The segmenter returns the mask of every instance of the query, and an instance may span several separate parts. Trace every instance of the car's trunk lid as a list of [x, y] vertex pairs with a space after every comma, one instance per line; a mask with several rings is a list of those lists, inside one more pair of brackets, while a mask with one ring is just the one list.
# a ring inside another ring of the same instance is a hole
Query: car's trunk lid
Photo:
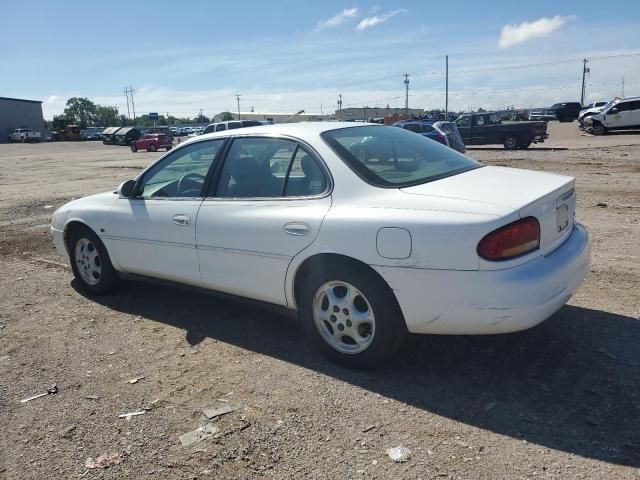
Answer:
[[563, 242], [569, 234], [573, 224], [576, 201], [574, 186], [575, 178], [543, 172], [501, 167], [486, 166], [480, 168], [432, 182], [401, 189], [405, 193], [410, 194], [451, 198], [477, 203], [482, 203], [502, 206], [518, 213], [521, 218], [532, 216], [536, 217], [540, 223], [541, 231], [540, 254], [547, 254]]

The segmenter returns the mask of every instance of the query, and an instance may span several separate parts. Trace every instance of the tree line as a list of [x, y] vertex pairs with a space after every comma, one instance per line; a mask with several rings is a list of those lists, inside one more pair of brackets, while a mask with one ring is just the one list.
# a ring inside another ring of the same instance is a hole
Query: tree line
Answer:
[[[56, 120], [66, 119], [77, 125], [82, 129], [89, 127], [130, 126], [136, 125], [139, 126], [154, 126], [154, 121], [149, 118], [148, 114], [141, 115], [131, 119], [124, 114], [120, 114], [117, 107], [106, 106], [97, 104], [85, 97], [73, 97], [68, 99], [63, 113], [54, 116], [52, 121], [47, 122], [47, 129], [54, 130], [53, 125]], [[201, 114], [192, 118], [160, 115], [155, 122], [156, 125], [192, 124], [195, 123], [210, 123], [211, 119], [205, 115]], [[233, 115], [228, 112], [222, 112], [223, 121], [233, 119]]]

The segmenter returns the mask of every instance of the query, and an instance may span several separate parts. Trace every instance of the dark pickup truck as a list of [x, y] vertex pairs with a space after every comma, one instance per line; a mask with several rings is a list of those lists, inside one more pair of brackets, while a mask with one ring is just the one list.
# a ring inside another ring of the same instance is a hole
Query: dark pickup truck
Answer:
[[460, 116], [455, 122], [464, 141], [465, 145], [478, 145], [503, 144], [506, 149], [526, 149], [533, 143], [543, 143], [548, 138], [547, 129], [547, 123], [543, 121], [515, 122], [503, 123], [498, 113], [479, 113]]

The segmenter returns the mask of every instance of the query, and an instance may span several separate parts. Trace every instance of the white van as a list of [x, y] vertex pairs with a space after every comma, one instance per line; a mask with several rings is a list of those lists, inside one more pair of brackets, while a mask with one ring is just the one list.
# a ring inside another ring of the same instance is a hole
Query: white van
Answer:
[[640, 129], [640, 97], [629, 97], [612, 102], [600, 112], [598, 112], [583, 120], [592, 133], [596, 135], [605, 135], [609, 130], [632, 129]]

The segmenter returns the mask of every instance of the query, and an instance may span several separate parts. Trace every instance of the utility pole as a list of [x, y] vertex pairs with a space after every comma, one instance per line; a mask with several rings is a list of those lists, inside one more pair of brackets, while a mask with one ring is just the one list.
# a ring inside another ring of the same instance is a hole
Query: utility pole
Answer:
[[199, 111], [199, 115], [198, 119], [199, 123], [202, 123], [203, 113], [203, 109], [200, 109]]
[[406, 91], [405, 98], [405, 115], [408, 115], [408, 105], [409, 85], [409, 74], [405, 72], [404, 76], [405, 78], [404, 82]]
[[127, 108], [127, 117], [130, 122], [130, 117], [129, 98], [129, 93], [127, 87], [125, 87], [124, 94], [126, 98]]
[[621, 88], [621, 97], [624, 98], [624, 91], [625, 81], [624, 77], [622, 77]]
[[342, 105], [343, 103], [342, 98], [342, 94], [339, 94], [338, 97], [339, 97], [337, 102], [339, 115], [339, 120], [342, 120]]
[[236, 94], [237, 101], [238, 115], [238, 120], [240, 120], [240, 100], [241, 94]]
[[448, 55], [446, 55], [445, 60], [446, 64], [445, 73], [445, 121], [448, 121]]
[[133, 121], [135, 127], [136, 119], [135, 106], [134, 99], [134, 95], [135, 91], [131, 85], [129, 88], [129, 89], [131, 97], [132, 108], [133, 112]]
[[583, 59], [583, 71], [582, 80], [581, 101], [581, 106], [584, 105], [585, 93], [585, 89], [586, 87], [585, 82], [586, 74], [590, 72], [590, 68], [588, 67], [587, 66], [588, 61], [585, 57], [585, 59]]

